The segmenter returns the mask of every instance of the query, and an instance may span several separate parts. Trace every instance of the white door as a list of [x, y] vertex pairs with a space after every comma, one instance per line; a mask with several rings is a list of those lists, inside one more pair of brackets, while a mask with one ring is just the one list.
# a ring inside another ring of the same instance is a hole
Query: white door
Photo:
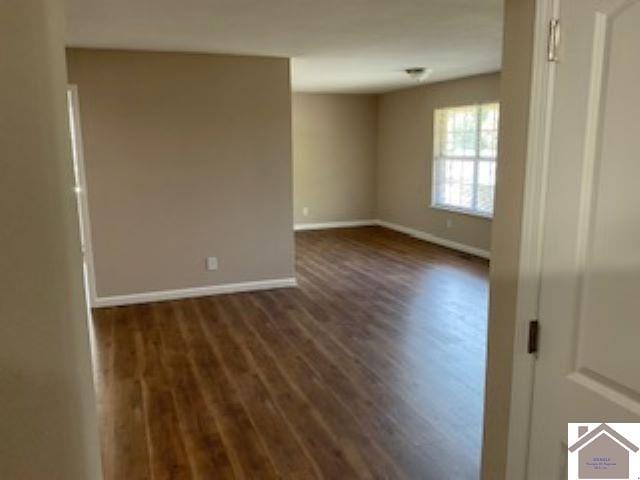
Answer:
[[640, 421], [640, 0], [558, 0], [561, 40], [553, 93], [547, 202], [544, 229], [540, 299], [540, 347], [535, 372], [528, 474], [530, 480], [566, 479], [567, 422]]

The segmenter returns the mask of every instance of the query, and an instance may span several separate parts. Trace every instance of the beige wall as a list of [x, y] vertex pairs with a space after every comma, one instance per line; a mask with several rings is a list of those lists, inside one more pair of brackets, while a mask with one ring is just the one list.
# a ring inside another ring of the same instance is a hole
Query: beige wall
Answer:
[[[291, 145], [291, 109], [288, 60], [273, 58], [72, 49], [68, 51], [69, 80], [78, 86], [98, 297], [289, 277], [293, 277]], [[206, 256], [218, 256], [219, 271], [205, 271]]]
[[501, 123], [499, 136], [501, 164], [497, 172], [497, 183], [492, 241], [491, 284], [488, 341], [487, 374], [485, 393], [485, 417], [482, 480], [505, 479], [505, 474], [514, 335], [518, 281], [517, 277], [518, 271], [527, 141], [533, 41], [533, 28], [535, 17], [535, 0], [506, 0], [505, 5], [503, 63], [500, 94], [501, 98]]
[[66, 118], [63, 2], [55, 0], [21, 0], [0, 3], [0, 214], [3, 223], [0, 229], [0, 469], [1, 479], [60, 480], [101, 479], [95, 400], [92, 380], [86, 305], [83, 294], [81, 253], [73, 187], [73, 171]]
[[[375, 218], [375, 186], [377, 99], [374, 95], [306, 94], [299, 93], [293, 96], [293, 151], [294, 173], [294, 223], [310, 223], [370, 219]], [[303, 215], [303, 207], [308, 207], [308, 216]]]
[[[429, 207], [431, 199], [431, 171], [433, 151], [433, 111], [438, 108], [499, 100], [500, 75], [495, 73], [422, 86], [381, 95], [379, 101], [377, 187], [377, 213], [379, 219], [426, 232], [441, 238], [489, 251], [491, 235], [491, 223], [488, 219], [434, 209]], [[451, 221], [451, 226], [447, 228], [447, 220]]]

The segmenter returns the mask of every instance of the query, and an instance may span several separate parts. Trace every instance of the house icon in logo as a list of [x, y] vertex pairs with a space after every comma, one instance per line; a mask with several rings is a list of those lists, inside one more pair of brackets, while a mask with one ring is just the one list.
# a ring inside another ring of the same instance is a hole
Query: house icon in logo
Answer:
[[606, 424], [602, 424], [589, 432], [586, 426], [578, 427], [579, 439], [568, 448], [571, 453], [578, 451], [578, 479], [629, 479], [629, 458], [630, 452], [637, 452], [639, 448]]

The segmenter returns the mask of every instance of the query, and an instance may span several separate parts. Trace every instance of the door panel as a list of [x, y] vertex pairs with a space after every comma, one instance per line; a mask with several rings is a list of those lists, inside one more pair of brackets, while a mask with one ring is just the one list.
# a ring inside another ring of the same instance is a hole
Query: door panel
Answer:
[[592, 152], [586, 151], [587, 158], [593, 157], [593, 198], [586, 207], [585, 215], [590, 216], [586, 239], [587, 244], [581, 314], [579, 321], [578, 368], [599, 374], [614, 383], [640, 392], [640, 377], [636, 363], [632, 360], [638, 351], [638, 345], [628, 339], [640, 339], [640, 274], [640, 202], [637, 194], [640, 184], [640, 102], [640, 37], [637, 32], [640, 21], [640, 2], [627, 3], [626, 8], [609, 15], [598, 14], [597, 23], [603, 31], [596, 40], [595, 49], [603, 52], [601, 61], [593, 73], [602, 80], [599, 90], [602, 104], [589, 106], [597, 113], [593, 119], [597, 141]]
[[637, 360], [640, 336], [640, 27], [640, 0], [560, 0], [559, 9], [562, 28], [562, 49], [556, 71], [549, 166], [549, 185], [545, 223], [540, 301], [540, 355], [536, 366], [529, 468], [529, 479], [565, 478], [566, 422], [640, 420], [640, 371]]

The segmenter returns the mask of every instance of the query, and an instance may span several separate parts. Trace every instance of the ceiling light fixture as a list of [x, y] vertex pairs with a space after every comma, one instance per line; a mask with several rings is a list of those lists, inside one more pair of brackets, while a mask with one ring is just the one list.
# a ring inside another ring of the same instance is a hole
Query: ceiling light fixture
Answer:
[[427, 79], [431, 75], [432, 71], [431, 69], [427, 69], [423, 67], [414, 67], [405, 69], [406, 74], [413, 80], [420, 83]]

